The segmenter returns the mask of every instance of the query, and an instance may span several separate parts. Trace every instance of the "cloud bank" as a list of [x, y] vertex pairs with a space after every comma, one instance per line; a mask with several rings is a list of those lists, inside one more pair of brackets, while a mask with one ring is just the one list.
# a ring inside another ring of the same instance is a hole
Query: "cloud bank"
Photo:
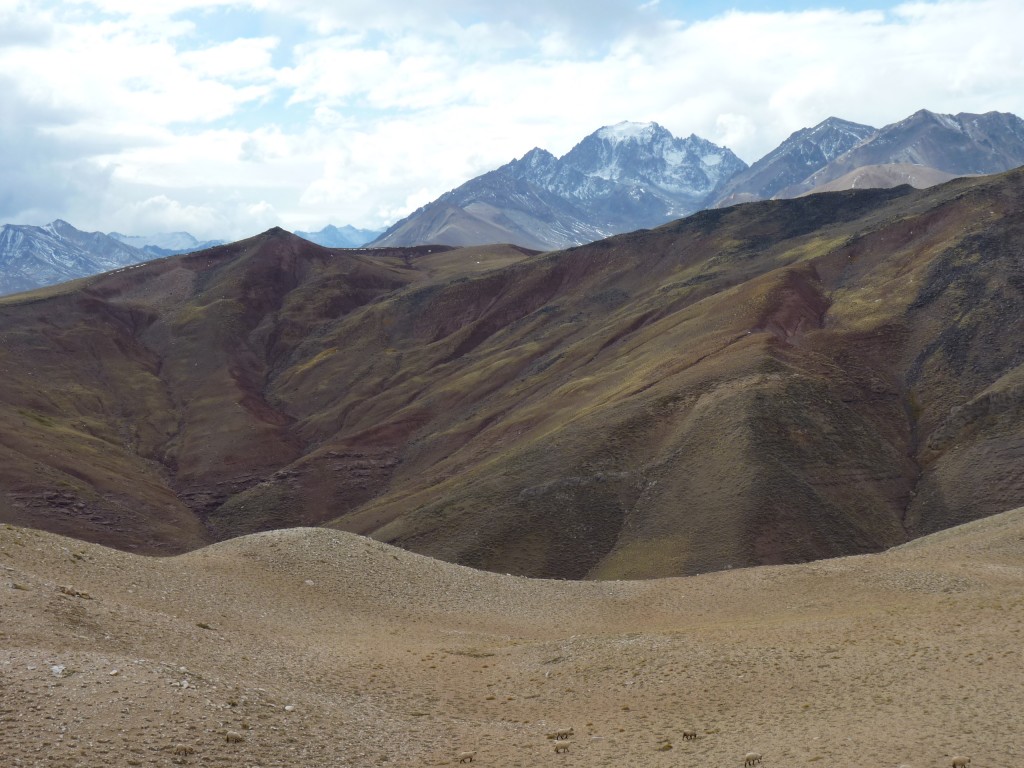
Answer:
[[624, 120], [655, 120], [682, 137], [694, 133], [726, 146], [751, 163], [795, 131], [832, 115], [880, 126], [924, 108], [942, 112], [1024, 111], [1024, 55], [1016, 37], [1024, 25], [1024, 5], [1015, 0], [970, 0], [903, 3], [852, 12], [824, 6], [799, 12], [734, 12], [687, 19], [683, 3], [569, 0], [559, 4], [529, 0], [499, 9], [479, 0], [413, 1], [249, 0], [215, 3], [204, 0], [79, 0], [23, 2], [0, 0], [0, 176], [0, 222], [43, 223], [60, 216], [83, 228], [139, 234], [160, 230], [187, 230], [201, 238], [240, 238], [274, 225], [311, 231], [328, 223], [383, 227], [457, 185], [539, 146], [561, 155], [592, 130]]

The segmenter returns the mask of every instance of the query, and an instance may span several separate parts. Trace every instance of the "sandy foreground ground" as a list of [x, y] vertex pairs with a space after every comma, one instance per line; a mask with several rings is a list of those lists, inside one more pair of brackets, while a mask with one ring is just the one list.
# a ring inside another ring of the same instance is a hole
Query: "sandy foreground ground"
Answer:
[[[956, 753], [972, 757], [972, 768], [1015, 768], [1024, 762], [1024, 509], [932, 536], [883, 554], [645, 582], [543, 581], [472, 571], [336, 531], [297, 529], [244, 537], [171, 559], [145, 558], [27, 529], [0, 527], [0, 768], [19, 766], [455, 766], [461, 750], [475, 750], [479, 766], [741, 766], [746, 751], [763, 752], [763, 766], [949, 766]], [[568, 752], [556, 755], [550, 733], [573, 726]]]

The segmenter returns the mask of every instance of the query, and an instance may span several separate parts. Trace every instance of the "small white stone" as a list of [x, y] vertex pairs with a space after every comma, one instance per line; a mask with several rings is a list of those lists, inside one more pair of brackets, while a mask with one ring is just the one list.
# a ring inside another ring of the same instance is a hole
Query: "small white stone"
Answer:
[[295, 707], [292, 705], [286, 705], [284, 708], [285, 711], [288, 712], [294, 711]]
[[116, 676], [120, 673], [118, 669], [114, 669], [107, 673], [111, 676]]
[[63, 674], [66, 668], [64, 665], [54, 665], [49, 668], [52, 674], [57, 677], [61, 677]]
[[304, 581], [304, 584], [308, 586], [313, 586], [315, 581], [308, 579]]

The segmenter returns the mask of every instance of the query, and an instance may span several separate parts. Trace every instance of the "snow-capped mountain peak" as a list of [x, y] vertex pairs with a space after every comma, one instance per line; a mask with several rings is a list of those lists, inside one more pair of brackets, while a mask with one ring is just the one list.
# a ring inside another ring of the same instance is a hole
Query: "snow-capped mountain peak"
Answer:
[[[585, 138], [558, 162], [587, 177], [639, 187], [648, 193], [677, 198], [670, 209], [672, 215], [693, 211], [725, 179], [747, 166], [729, 150], [694, 135], [684, 138], [675, 138], [668, 130], [656, 123], [624, 123], [602, 128]], [[584, 194], [590, 195], [592, 190], [584, 189]]]
[[660, 130], [665, 131], [661, 126], [653, 122], [639, 122], [623, 121], [614, 125], [602, 127], [593, 135], [602, 140], [614, 144], [630, 141], [636, 141], [640, 142], [649, 141]]
[[539, 148], [449, 192], [392, 227], [374, 245], [390, 245], [423, 242], [462, 244], [497, 237], [532, 247], [564, 247], [639, 228], [656, 226], [700, 209], [724, 180], [747, 166], [729, 150], [693, 135], [681, 140], [657, 123], [622, 122], [593, 131], [561, 158]]

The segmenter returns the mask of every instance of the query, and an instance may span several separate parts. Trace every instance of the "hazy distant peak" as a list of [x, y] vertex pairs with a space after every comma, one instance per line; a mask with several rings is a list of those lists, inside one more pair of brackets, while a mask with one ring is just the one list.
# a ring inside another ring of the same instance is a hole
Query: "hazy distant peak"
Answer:
[[541, 148], [534, 148], [525, 154], [521, 159], [512, 161], [507, 167], [514, 171], [520, 171], [549, 168], [553, 164], [557, 162], [557, 158], [550, 152]]
[[[848, 137], [843, 143], [848, 144], [842, 152], [850, 148], [849, 142], [858, 143], [878, 132], [873, 126], [857, 123], [833, 116], [830, 116], [816, 125], [808, 128], [801, 129], [793, 133], [778, 148], [768, 155], [789, 151], [791, 147], [803, 141], [820, 145], [824, 136], [843, 136]], [[832, 153], [826, 148], [822, 148], [826, 156]], [[837, 155], [832, 155], [829, 160], [833, 159]]]
[[73, 230], [77, 233], [81, 232], [66, 221], [58, 218], [42, 227], [43, 230], [56, 234], [66, 233]]
[[950, 114], [937, 113], [926, 109], [921, 109], [914, 113], [904, 120], [893, 125], [898, 126], [911, 125], [915, 124], [933, 122], [955, 131], [960, 131], [962, 130], [958, 117]]
[[335, 248], [357, 248], [363, 246], [377, 237], [384, 231], [380, 229], [360, 229], [347, 224], [340, 227], [328, 224], [320, 230], [313, 232], [296, 230], [294, 234], [304, 239], [326, 247]]

